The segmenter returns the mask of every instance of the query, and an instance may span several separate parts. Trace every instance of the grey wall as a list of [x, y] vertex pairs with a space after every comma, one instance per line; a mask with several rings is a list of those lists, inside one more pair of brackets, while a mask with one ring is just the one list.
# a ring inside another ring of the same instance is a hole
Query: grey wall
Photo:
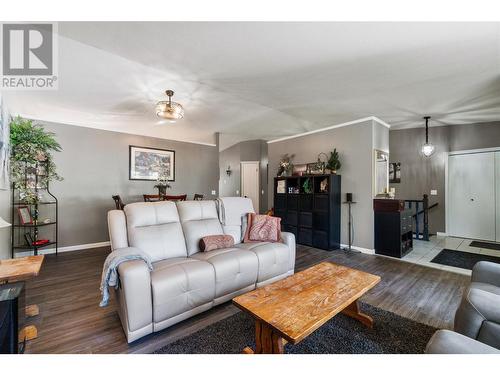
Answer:
[[[5, 259], [10, 258], [11, 252], [10, 244], [11, 232], [11, 228], [0, 228], [0, 259]], [[11, 197], [10, 190], [0, 190], [0, 217], [11, 223], [11, 216], [10, 203]]]
[[[430, 204], [437, 202], [438, 206], [429, 212], [430, 233], [445, 232], [445, 170], [446, 152], [453, 151], [486, 148], [500, 146], [500, 120], [499, 122], [464, 125], [456, 125], [436, 127], [430, 127], [429, 132], [430, 141], [437, 147], [433, 156], [429, 158], [421, 156], [420, 149], [425, 140], [425, 133], [423, 128], [419, 128], [400, 130], [393, 130], [389, 131], [390, 147], [390, 162], [401, 162], [401, 183], [389, 185], [396, 189], [396, 197], [402, 199], [420, 199], [424, 193], [429, 195]], [[430, 190], [437, 190], [438, 196], [430, 196]]]
[[207, 198], [212, 198], [211, 190], [218, 191], [218, 152], [216, 147], [167, 140], [60, 124], [43, 124], [46, 129], [54, 132], [64, 151], [55, 154], [55, 161], [60, 175], [64, 177], [64, 181], [53, 183], [51, 191], [59, 198], [59, 236], [60, 246], [66, 246], [108, 241], [106, 217], [107, 211], [115, 207], [111, 196], [118, 193], [126, 203], [142, 201], [142, 194], [156, 194], [155, 181], [129, 181], [129, 145], [152, 147], [176, 150], [175, 179], [168, 193], [175, 194], [187, 193], [191, 200], [194, 193], [202, 193]]
[[[239, 196], [241, 193], [241, 183], [240, 162], [245, 161], [260, 161], [260, 190], [265, 194], [259, 194], [259, 201], [260, 211], [265, 212], [267, 205], [267, 175], [268, 153], [267, 143], [262, 140], [251, 140], [238, 143], [224, 150], [219, 153], [219, 172], [220, 174], [219, 189], [220, 196]], [[231, 168], [232, 172], [229, 177], [226, 172], [229, 165]]]
[[[364, 248], [373, 249], [373, 219], [372, 198], [374, 133], [377, 133], [377, 146], [383, 148], [389, 142], [383, 137], [388, 138], [388, 132], [382, 129], [374, 129], [374, 125], [371, 120], [363, 123], [338, 128], [296, 138], [268, 144], [269, 168], [270, 182], [268, 186], [269, 197], [268, 202], [268, 207], [272, 207], [274, 190], [272, 180], [277, 174], [280, 157], [286, 153], [296, 155], [293, 161], [297, 164], [313, 162], [317, 159], [318, 153], [322, 152], [329, 153], [335, 146], [339, 152], [342, 164], [339, 173], [342, 177], [342, 198], [346, 192], [352, 192], [357, 204], [353, 208], [353, 219], [355, 227], [354, 245]], [[342, 205], [341, 241], [347, 244], [347, 205]]]

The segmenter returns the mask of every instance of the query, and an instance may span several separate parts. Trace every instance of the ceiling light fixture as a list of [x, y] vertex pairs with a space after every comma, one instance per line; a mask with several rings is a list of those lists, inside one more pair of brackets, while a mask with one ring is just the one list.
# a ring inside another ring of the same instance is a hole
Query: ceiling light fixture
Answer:
[[168, 97], [168, 101], [159, 101], [156, 106], [156, 112], [157, 116], [166, 119], [171, 121], [169, 122], [174, 122], [184, 117], [184, 110], [181, 104], [172, 101], [172, 96], [174, 95], [174, 91], [170, 90], [166, 90], [166, 94]]
[[425, 119], [426, 123], [425, 124], [425, 136], [426, 136], [425, 140], [425, 144], [422, 145], [421, 152], [425, 157], [429, 157], [433, 155], [435, 150], [435, 146], [431, 143], [429, 143], [428, 136], [428, 122], [431, 117], [432, 116], [426, 116], [422, 118]]

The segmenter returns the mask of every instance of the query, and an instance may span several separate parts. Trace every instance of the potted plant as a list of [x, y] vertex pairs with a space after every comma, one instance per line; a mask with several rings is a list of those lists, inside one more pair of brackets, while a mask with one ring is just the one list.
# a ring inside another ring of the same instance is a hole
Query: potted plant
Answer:
[[56, 141], [54, 133], [46, 131], [42, 126], [34, 124], [32, 120], [24, 119], [18, 116], [10, 121], [10, 135], [11, 153], [10, 157], [11, 167], [11, 177], [14, 188], [18, 190], [20, 200], [28, 204], [35, 204], [40, 200], [39, 187], [33, 184], [27, 183], [27, 176], [38, 174], [38, 186], [47, 187], [48, 183], [55, 180], [60, 181], [63, 179], [56, 173], [56, 166], [52, 159], [52, 152], [60, 152], [62, 149], [59, 143]]
[[158, 189], [159, 195], [166, 195], [167, 189], [169, 189], [172, 187], [171, 186], [168, 182], [168, 178], [167, 174], [163, 173], [160, 173], [158, 178], [157, 180], [157, 184], [153, 187], [157, 189]]
[[334, 150], [331, 152], [329, 157], [327, 163], [326, 167], [330, 170], [330, 173], [334, 174], [338, 173], [337, 172], [341, 167], [341, 163], [339, 159], [339, 154], [336, 149], [335, 147]]

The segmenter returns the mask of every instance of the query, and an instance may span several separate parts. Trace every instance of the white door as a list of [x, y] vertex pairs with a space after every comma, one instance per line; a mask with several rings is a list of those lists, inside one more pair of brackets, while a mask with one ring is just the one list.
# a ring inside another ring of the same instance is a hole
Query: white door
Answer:
[[251, 199], [253, 204], [254, 209], [256, 213], [259, 213], [259, 161], [255, 162], [241, 162], [241, 196], [247, 197]]
[[496, 226], [495, 221], [495, 152], [476, 153], [455, 155], [450, 155], [448, 163], [448, 207], [449, 235], [475, 239], [495, 241]]

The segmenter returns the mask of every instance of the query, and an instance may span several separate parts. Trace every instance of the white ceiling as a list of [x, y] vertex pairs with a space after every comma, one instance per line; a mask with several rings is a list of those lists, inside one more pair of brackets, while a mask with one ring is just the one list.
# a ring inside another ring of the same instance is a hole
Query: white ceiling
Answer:
[[[216, 132], [224, 133], [229, 141], [222, 148], [240, 140], [260, 138], [273, 139], [313, 130], [367, 116], [377, 116], [395, 128], [421, 126], [423, 114], [433, 115], [432, 125], [475, 123], [500, 120], [500, 23], [227, 23], [168, 22], [156, 23], [128, 22], [59, 23], [59, 89], [54, 91], [4, 92], [11, 113], [43, 120], [180, 140], [213, 144]], [[164, 89], [174, 89], [174, 99], [185, 106], [185, 118], [177, 123], [159, 125], [154, 112], [154, 103], [165, 98]]]

